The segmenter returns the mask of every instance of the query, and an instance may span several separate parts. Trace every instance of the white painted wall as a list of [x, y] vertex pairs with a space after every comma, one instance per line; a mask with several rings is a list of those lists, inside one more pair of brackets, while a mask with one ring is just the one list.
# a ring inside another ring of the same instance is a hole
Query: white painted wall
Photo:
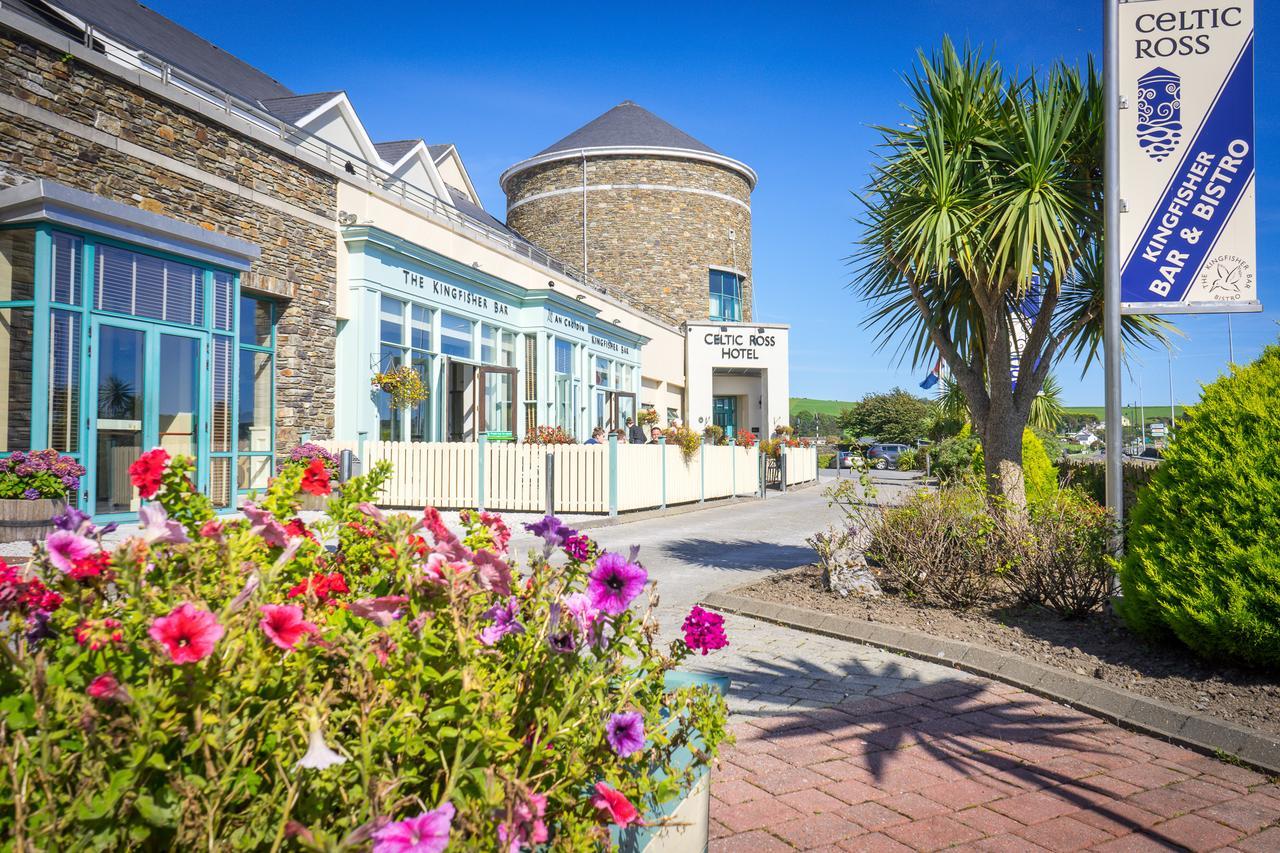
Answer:
[[[789, 422], [789, 326], [781, 324], [729, 323], [687, 323], [687, 389], [688, 425], [698, 430], [712, 422], [712, 398], [716, 393], [747, 396], [747, 409], [738, 413], [763, 437], [767, 437], [775, 427]], [[733, 368], [758, 370], [759, 376], [713, 375], [716, 368]]]

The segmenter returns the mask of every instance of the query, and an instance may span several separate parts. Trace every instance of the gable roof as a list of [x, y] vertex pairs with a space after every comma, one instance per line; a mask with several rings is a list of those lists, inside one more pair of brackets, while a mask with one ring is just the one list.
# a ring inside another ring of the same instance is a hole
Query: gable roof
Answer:
[[281, 119], [292, 124], [297, 124], [298, 121], [329, 102], [342, 93], [341, 91], [329, 91], [275, 98], [267, 98], [260, 101], [264, 109]]
[[399, 163], [408, 152], [418, 145], [424, 142], [420, 139], [403, 140], [375, 143], [374, 146], [380, 157], [387, 162], [394, 165]]
[[38, 10], [57, 9], [70, 14], [106, 34], [119, 38], [164, 61], [199, 77], [225, 91], [251, 102], [291, 96], [295, 94], [277, 80], [160, 14], [132, 0], [26, 0], [27, 5]]
[[628, 100], [623, 102], [539, 152], [536, 156], [558, 152], [607, 147], [633, 147], [671, 148], [712, 153], [720, 153], [640, 106]]
[[428, 145], [428, 151], [432, 159], [438, 163], [444, 155], [448, 153], [450, 149], [455, 146], [451, 143], [442, 144]]
[[509, 235], [522, 243], [528, 243], [529, 241], [511, 229], [503, 222], [495, 218], [481, 207], [473, 203], [466, 191], [446, 184], [452, 205], [467, 217], [492, 228], [497, 229]]

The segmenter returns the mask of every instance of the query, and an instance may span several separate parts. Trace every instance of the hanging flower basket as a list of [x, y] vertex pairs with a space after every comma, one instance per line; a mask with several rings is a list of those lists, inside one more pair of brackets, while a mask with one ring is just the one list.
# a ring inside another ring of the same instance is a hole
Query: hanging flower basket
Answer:
[[656, 409], [641, 409], [637, 415], [637, 423], [643, 427], [650, 427], [657, 424], [659, 419]]
[[392, 408], [399, 409], [413, 406], [428, 399], [429, 393], [416, 369], [408, 366], [401, 366], [377, 373], [372, 377], [371, 384], [376, 388], [391, 395]]

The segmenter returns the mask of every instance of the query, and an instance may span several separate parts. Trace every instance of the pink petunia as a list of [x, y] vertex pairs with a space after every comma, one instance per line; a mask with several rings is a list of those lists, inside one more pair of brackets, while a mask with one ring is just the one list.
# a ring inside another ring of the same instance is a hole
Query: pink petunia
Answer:
[[112, 672], [106, 672], [93, 679], [85, 690], [91, 698], [104, 702], [117, 702], [126, 703], [132, 700], [129, 694]]
[[639, 813], [633, 804], [620, 792], [612, 788], [604, 782], [598, 782], [595, 786], [596, 795], [592, 797], [591, 804], [610, 822], [623, 828], [639, 822]]
[[259, 610], [264, 616], [258, 624], [274, 645], [287, 651], [293, 651], [301, 639], [306, 635], [318, 633], [319, 629], [316, 625], [303, 619], [303, 609], [295, 605], [268, 605], [260, 605]]
[[218, 623], [215, 614], [197, 608], [185, 601], [166, 616], [155, 618], [148, 632], [150, 637], [166, 648], [172, 661], [179, 664], [198, 662], [211, 654], [217, 641], [224, 635], [225, 629]]
[[46, 538], [45, 544], [51, 563], [62, 572], [71, 573], [75, 567], [76, 562], [90, 556], [97, 551], [97, 544], [92, 540], [73, 532], [62, 530], [56, 530]]
[[455, 814], [455, 807], [447, 802], [436, 809], [412, 818], [387, 824], [374, 833], [373, 853], [441, 853], [448, 845], [452, 819]]

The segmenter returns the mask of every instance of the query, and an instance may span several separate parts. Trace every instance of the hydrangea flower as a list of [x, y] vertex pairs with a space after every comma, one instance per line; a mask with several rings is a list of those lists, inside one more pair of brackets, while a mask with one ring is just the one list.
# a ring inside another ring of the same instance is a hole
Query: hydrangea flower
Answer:
[[643, 589], [648, 577], [647, 572], [642, 566], [628, 562], [622, 555], [606, 552], [599, 557], [589, 577], [588, 592], [592, 606], [599, 610], [612, 615], [623, 613]]
[[455, 807], [447, 802], [436, 809], [424, 813], [416, 817], [388, 824], [374, 833], [373, 853], [441, 853], [448, 845], [452, 820], [455, 814]]
[[319, 629], [316, 625], [303, 619], [302, 608], [295, 605], [271, 605], [260, 605], [259, 610], [263, 617], [258, 624], [273, 644], [286, 651], [293, 651], [301, 639], [310, 634], [318, 633]]
[[643, 749], [645, 742], [643, 715], [638, 712], [613, 713], [605, 725], [606, 740], [617, 755], [625, 758]]
[[682, 625], [686, 644], [691, 650], [698, 651], [705, 655], [710, 651], [726, 647], [728, 643], [723, 627], [725, 621], [721, 615], [707, 611], [695, 604]]
[[155, 619], [148, 632], [149, 636], [164, 647], [174, 663], [181, 664], [198, 662], [212, 654], [214, 646], [225, 632], [214, 614], [197, 608], [188, 602], [184, 602], [174, 609], [169, 615]]

